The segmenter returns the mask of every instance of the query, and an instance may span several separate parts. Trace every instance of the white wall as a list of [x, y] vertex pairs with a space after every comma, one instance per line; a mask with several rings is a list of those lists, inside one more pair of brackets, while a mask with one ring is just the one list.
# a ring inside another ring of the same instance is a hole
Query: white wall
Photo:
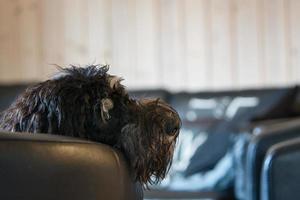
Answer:
[[125, 77], [125, 84], [130, 88], [140, 88], [163, 87], [175, 90], [201, 90], [235, 88], [258, 87], [295, 84], [300, 82], [300, 0], [295, 0], [0, 0], [0, 82], [7, 82], [40, 80], [47, 79], [56, 68], [50, 64], [57, 64], [61, 65], [74, 64], [110, 63], [112, 73]]

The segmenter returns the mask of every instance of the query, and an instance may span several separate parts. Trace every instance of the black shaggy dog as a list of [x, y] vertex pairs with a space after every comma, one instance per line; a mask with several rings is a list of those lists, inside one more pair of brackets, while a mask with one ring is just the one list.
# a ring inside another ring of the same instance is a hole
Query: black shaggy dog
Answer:
[[158, 99], [150, 100], [151, 99], [135, 100], [130, 98], [125, 89], [120, 83], [122, 79], [108, 74], [108, 66], [91, 65], [84, 68], [80, 67], [71, 66], [71, 68], [60, 68], [60, 73], [55, 76], [51, 79], [28, 88], [24, 93], [20, 95], [12, 105], [0, 115], [0, 129], [13, 132], [22, 132], [45, 133], [83, 138], [107, 144], [123, 152], [131, 167], [135, 179], [145, 185], [156, 183], [163, 179], [170, 166], [173, 154], [174, 147], [181, 123], [178, 114], [174, 109], [164, 102]]

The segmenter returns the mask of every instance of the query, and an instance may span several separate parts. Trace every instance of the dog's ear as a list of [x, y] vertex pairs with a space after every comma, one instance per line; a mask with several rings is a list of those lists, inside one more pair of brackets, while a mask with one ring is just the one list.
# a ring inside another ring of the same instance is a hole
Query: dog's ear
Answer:
[[120, 149], [125, 155], [133, 171], [132, 172], [136, 180], [142, 183], [146, 183], [147, 182], [146, 178], [141, 176], [149, 176], [143, 171], [147, 169], [147, 167], [143, 161], [145, 159], [147, 159], [143, 156], [147, 150], [146, 151], [143, 147], [140, 128], [137, 125], [133, 124], [127, 124], [127, 125], [123, 127], [121, 131], [121, 135], [117, 144], [116, 147]]
[[124, 79], [120, 77], [114, 76], [109, 76], [108, 79], [109, 84], [110, 88], [114, 90], [114, 89], [118, 89], [121, 85], [121, 81], [125, 80]]
[[110, 115], [109, 112], [112, 108], [113, 110], [114, 105], [112, 100], [108, 98], [105, 98], [101, 100], [101, 117], [103, 122], [106, 123], [108, 123], [106, 122], [110, 119]]

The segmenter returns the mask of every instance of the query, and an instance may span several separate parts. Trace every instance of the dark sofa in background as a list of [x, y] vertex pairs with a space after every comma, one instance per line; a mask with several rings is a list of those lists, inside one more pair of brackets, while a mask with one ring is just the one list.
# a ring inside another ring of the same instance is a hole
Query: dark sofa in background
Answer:
[[[165, 182], [149, 191], [145, 191], [145, 199], [199, 199], [203, 198], [220, 199], [260, 199], [260, 196], [266, 197], [271, 186], [268, 185], [270, 179], [268, 175], [273, 173], [268, 172], [268, 165], [264, 164], [265, 158], [269, 156], [268, 150], [278, 143], [300, 136], [296, 127], [292, 133], [285, 137], [291, 126], [300, 126], [299, 114], [300, 94], [298, 87], [279, 88], [213, 92], [197, 92], [191, 93], [183, 92], [173, 93], [163, 90], [148, 90], [130, 91], [130, 95], [135, 98], [148, 97], [160, 98], [170, 103], [179, 113], [182, 119], [183, 125], [175, 155], [173, 165]], [[0, 86], [0, 110], [6, 108], [20, 91], [24, 89], [27, 85], [15, 85], [13, 86]], [[212, 177], [213, 181], [207, 181], [207, 179], [191, 184], [191, 178], [200, 175], [204, 177]], [[256, 138], [270, 138], [272, 142], [267, 145]], [[222, 166], [227, 163], [224, 174], [216, 173]], [[261, 176], [263, 176], [263, 184], [261, 184]], [[285, 135], [279, 137], [274, 135]]]
[[23, 91], [25, 90], [28, 85], [29, 84], [16, 84], [12, 85], [0, 85], [0, 112], [7, 108], [16, 97], [19, 94]]

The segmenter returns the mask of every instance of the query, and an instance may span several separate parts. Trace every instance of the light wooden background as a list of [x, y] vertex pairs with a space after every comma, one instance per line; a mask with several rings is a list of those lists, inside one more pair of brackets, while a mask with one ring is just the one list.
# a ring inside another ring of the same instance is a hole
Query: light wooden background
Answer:
[[176, 90], [199, 90], [272, 86], [296, 84], [300, 82], [300, 0], [0, 0], [0, 82], [23, 82], [46, 79], [56, 70], [52, 64], [66, 65], [71, 64], [80, 64], [107, 63], [111, 64], [111, 72], [123, 76], [126, 84], [129, 88], [145, 88], [160, 87]]

